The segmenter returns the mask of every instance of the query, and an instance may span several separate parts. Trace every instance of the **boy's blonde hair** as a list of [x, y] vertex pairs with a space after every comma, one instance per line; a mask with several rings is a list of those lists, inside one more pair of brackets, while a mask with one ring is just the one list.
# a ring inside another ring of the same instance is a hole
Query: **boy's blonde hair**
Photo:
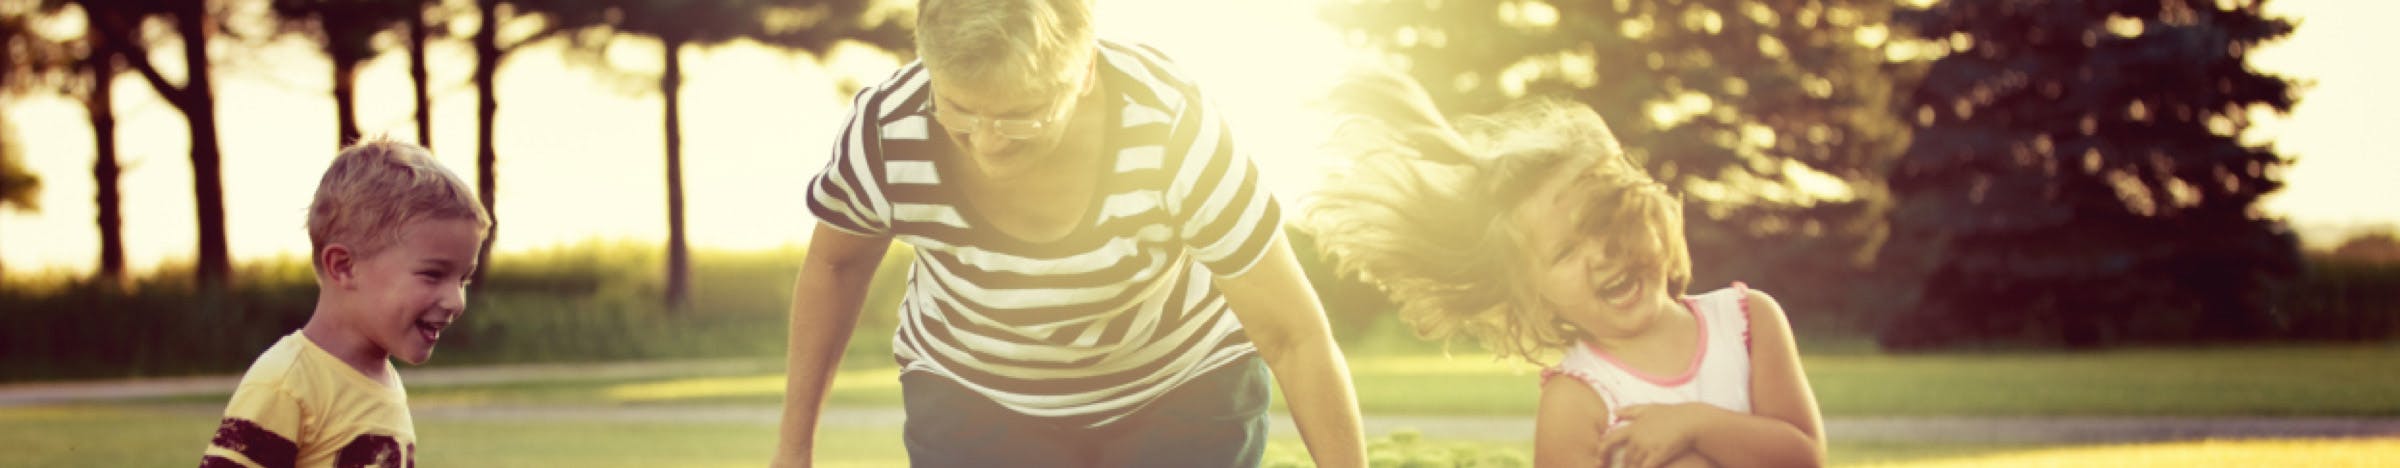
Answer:
[[916, 51], [927, 69], [941, 78], [960, 80], [997, 95], [1025, 95], [1054, 96], [1074, 85], [1097, 54], [1097, 44], [1092, 22], [1091, 0], [923, 0], [918, 14]]
[[1335, 136], [1332, 150], [1352, 166], [1335, 174], [1317, 193], [1301, 219], [1342, 274], [1355, 274], [1389, 294], [1401, 306], [1400, 316], [1423, 337], [1444, 340], [1464, 334], [1505, 358], [1515, 357], [1538, 363], [1576, 341], [1580, 331], [1541, 303], [1529, 274], [1529, 246], [1512, 217], [1547, 176], [1573, 170], [1571, 184], [1586, 195], [1575, 212], [1554, 214], [1575, 225], [1574, 235], [1600, 237], [1609, 261], [1634, 261], [1665, 276], [1669, 294], [1681, 294], [1689, 281], [1689, 257], [1681, 231], [1680, 201], [1628, 160], [1602, 119], [1586, 106], [1550, 99], [1532, 99], [1491, 115], [1463, 118], [1454, 127], [1413, 80], [1389, 71], [1355, 74], [1337, 87], [1331, 103], [1353, 118]]
[[307, 223], [312, 250], [312, 265], [322, 269], [320, 256], [327, 245], [338, 242], [349, 246], [355, 258], [368, 257], [397, 243], [403, 227], [412, 222], [429, 219], [474, 220], [480, 229], [489, 229], [492, 219], [464, 180], [433, 160], [428, 150], [416, 145], [379, 136], [367, 138], [338, 152], [321, 179], [310, 206]]

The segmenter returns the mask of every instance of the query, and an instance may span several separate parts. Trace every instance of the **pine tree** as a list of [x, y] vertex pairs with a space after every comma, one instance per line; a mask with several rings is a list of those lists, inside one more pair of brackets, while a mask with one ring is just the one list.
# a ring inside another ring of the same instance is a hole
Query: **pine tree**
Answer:
[[2238, 138], [2255, 107], [2287, 112], [2297, 98], [2289, 80], [2252, 70], [2245, 61], [2250, 49], [2293, 32], [2293, 23], [2263, 15], [2259, 0], [1953, 0], [1895, 15], [1896, 25], [1948, 53], [1932, 64], [1902, 110], [1918, 127], [1889, 180], [1898, 205], [1892, 216], [1893, 239], [1883, 255], [1925, 275], [1915, 306], [1884, 326], [1882, 340], [1888, 347], [1917, 348], [1993, 338], [2078, 347], [2124, 342], [2234, 339], [2268, 334], [2276, 323], [2266, 302], [2274, 285], [2298, 271], [2297, 241], [2282, 222], [2258, 213], [2257, 200], [2281, 186], [2275, 172], [2290, 161], [2269, 148], [2243, 144]]

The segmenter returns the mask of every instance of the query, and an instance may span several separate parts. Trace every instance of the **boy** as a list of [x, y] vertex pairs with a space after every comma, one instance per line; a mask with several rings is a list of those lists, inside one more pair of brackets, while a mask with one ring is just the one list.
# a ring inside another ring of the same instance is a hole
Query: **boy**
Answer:
[[320, 290], [317, 306], [304, 328], [277, 341], [254, 362], [236, 389], [201, 464], [205, 467], [413, 467], [414, 437], [405, 391], [388, 357], [419, 365], [429, 357], [440, 332], [463, 313], [465, 288], [491, 220], [470, 189], [419, 146], [372, 137], [340, 152], [321, 180], [307, 215], [313, 265]]

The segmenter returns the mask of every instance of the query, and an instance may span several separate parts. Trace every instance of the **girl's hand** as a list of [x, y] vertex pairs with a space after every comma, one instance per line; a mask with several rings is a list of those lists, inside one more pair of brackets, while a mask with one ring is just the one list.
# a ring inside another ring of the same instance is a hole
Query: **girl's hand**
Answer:
[[1695, 436], [1706, 421], [1719, 415], [1723, 410], [1700, 403], [1681, 403], [1664, 405], [1637, 405], [1619, 409], [1618, 416], [1622, 422], [1604, 433], [1598, 444], [1605, 459], [1621, 467], [1652, 468], [1663, 466], [1690, 453]]

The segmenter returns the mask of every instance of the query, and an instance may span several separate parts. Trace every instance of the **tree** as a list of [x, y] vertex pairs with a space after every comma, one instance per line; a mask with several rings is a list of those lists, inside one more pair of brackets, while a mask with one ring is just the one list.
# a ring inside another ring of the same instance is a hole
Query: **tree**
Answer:
[[[1629, 154], [1662, 181], [1688, 196], [1687, 229], [1699, 286], [1738, 278], [1772, 284], [1802, 310], [1845, 311], [1864, 305], [1842, 295], [1872, 264], [1890, 201], [1882, 177], [1905, 144], [1907, 126], [1891, 113], [1892, 94], [1921, 64], [1893, 60], [1885, 51], [1890, 2], [1871, 0], [1619, 0], [1600, 2], [1521, 0], [1355, 0], [1330, 4], [1322, 16], [1370, 46], [1381, 50], [1424, 84], [1444, 111], [1463, 114], [1490, 112], [1524, 96], [1560, 96], [1590, 105], [1607, 120]], [[1843, 189], [1802, 189], [1807, 171], [1832, 176]]]
[[[231, 279], [231, 263], [227, 247], [220, 147], [217, 137], [215, 104], [208, 53], [209, 39], [218, 27], [211, 2], [192, 0], [65, 0], [81, 6], [92, 20], [89, 32], [101, 52], [114, 56], [145, 79], [158, 94], [185, 117], [189, 137], [198, 230], [196, 277], [203, 290], [221, 291]], [[170, 80], [149, 59], [150, 45], [158, 41], [146, 36], [143, 26], [152, 17], [167, 20], [174, 37], [179, 40], [184, 69], [182, 84]]]
[[2282, 186], [2274, 173], [2289, 160], [2270, 149], [2238, 141], [2253, 108], [2287, 112], [2296, 99], [2292, 83], [2248, 68], [2247, 51], [2292, 32], [2292, 23], [2262, 14], [2259, 1], [2109, 0], [2079, 1], [1955, 0], [1897, 15], [1909, 33], [1948, 49], [1910, 94], [1906, 112], [1918, 126], [1914, 140], [1890, 177], [1899, 206], [1892, 216], [1894, 239], [1885, 256], [1912, 258], [1925, 280], [1915, 306], [1881, 330], [1885, 346], [1907, 349], [1991, 339], [2029, 339], [2035, 343], [2081, 347], [2128, 341], [2215, 340], [2264, 336], [2275, 328], [2268, 301], [2276, 284], [2298, 272], [2297, 240], [2281, 221], [2258, 215], [2257, 200]]
[[619, 32], [652, 37], [661, 42], [663, 71], [656, 83], [664, 105], [665, 167], [669, 236], [664, 300], [671, 311], [688, 305], [689, 259], [684, 223], [680, 97], [683, 76], [681, 58], [686, 46], [706, 47], [743, 39], [822, 54], [843, 41], [856, 41], [889, 50], [907, 46], [907, 23], [867, 2], [802, 0], [528, 0], [523, 3], [574, 24], [582, 17], [599, 28], [598, 34], [575, 36], [579, 38], [599, 38], [598, 42], [579, 43], [579, 49], [590, 53], [606, 48]]
[[[71, 62], [66, 44], [35, 32], [31, 23], [37, 20], [37, 10], [9, 8], [17, 5], [0, 6], [0, 96], [12, 97], [54, 85]], [[24, 154], [15, 129], [0, 114], [0, 210], [38, 211], [41, 179], [24, 165]]]
[[[108, 52], [108, 35], [86, 33], [79, 74], [84, 86], [80, 92], [93, 132], [95, 155], [93, 174], [95, 182], [96, 225], [100, 235], [97, 280], [104, 284], [118, 284], [124, 281], [126, 272], [119, 182], [121, 171], [117, 158], [113, 82], [122, 70], [120, 57]], [[131, 23], [122, 16], [123, 12], [113, 8], [85, 8], [86, 31], [97, 31], [102, 23]]]
[[[581, 24], [563, 24], [558, 21], [542, 21], [542, 26], [525, 36], [503, 42], [500, 36], [501, 25], [510, 20], [544, 20], [538, 15], [504, 10], [503, 6], [515, 7], [515, 3], [498, 0], [476, 0], [477, 30], [470, 40], [475, 51], [476, 63], [471, 78], [477, 95], [477, 193], [481, 204], [492, 220], [478, 254], [478, 267], [473, 274], [473, 283], [484, 284], [483, 279], [493, 267], [492, 251], [504, 223], [496, 204], [496, 128], [499, 105], [497, 93], [497, 74], [506, 57], [527, 44], [576, 27]], [[425, 79], [421, 65], [411, 70], [420, 85], [416, 92], [420, 107], [420, 119], [425, 119], [426, 93], [422, 85]], [[422, 46], [415, 46], [411, 53], [422, 58]], [[430, 134], [421, 121], [420, 133]]]
[[[22, 150], [15, 139], [16, 135], [15, 129], [4, 121], [0, 121], [0, 211], [13, 210], [32, 212], [39, 211], [39, 201], [40, 179], [23, 165]], [[5, 273], [5, 268], [0, 266], [0, 273]]]
[[[64, 0], [50, 0], [32, 5], [28, 10], [0, 12], [0, 36], [4, 36], [9, 53], [0, 59], [0, 90], [12, 95], [38, 91], [63, 93], [84, 103], [93, 131], [95, 146], [93, 173], [96, 182], [97, 226], [100, 235], [97, 280], [107, 285], [123, 281], [125, 268], [116, 156], [112, 83], [122, 69], [106, 44], [107, 36], [88, 32], [99, 30], [102, 23], [130, 24], [126, 9], [103, 5], [77, 8], [71, 16]], [[74, 38], [45, 37], [28, 30], [28, 21], [68, 21], [79, 16], [86, 33]]]
[[516, 47], [502, 48], [498, 40], [501, 11], [499, 0], [476, 0], [479, 27], [471, 40], [477, 60], [472, 79], [477, 95], [477, 193], [481, 204], [492, 221], [478, 253], [478, 267], [473, 274], [474, 284], [483, 284], [483, 279], [492, 267], [491, 253], [504, 221], [496, 208], [494, 193], [496, 189], [496, 150], [494, 142], [498, 103], [495, 95], [497, 70], [505, 53]]
[[[356, 115], [355, 83], [358, 66], [379, 53], [373, 39], [377, 34], [405, 24], [422, 24], [423, 6], [422, 0], [272, 0], [271, 11], [282, 20], [283, 32], [313, 35], [332, 61], [332, 91], [336, 106], [337, 134], [336, 149], [358, 140], [361, 134]], [[427, 116], [420, 100], [418, 114], [420, 121]], [[423, 28], [412, 31], [412, 39], [420, 42], [424, 39], [417, 35]], [[420, 55], [412, 57], [420, 68], [423, 60]], [[421, 44], [411, 44], [412, 50], [422, 50]], [[420, 89], [423, 77], [418, 75]]]

